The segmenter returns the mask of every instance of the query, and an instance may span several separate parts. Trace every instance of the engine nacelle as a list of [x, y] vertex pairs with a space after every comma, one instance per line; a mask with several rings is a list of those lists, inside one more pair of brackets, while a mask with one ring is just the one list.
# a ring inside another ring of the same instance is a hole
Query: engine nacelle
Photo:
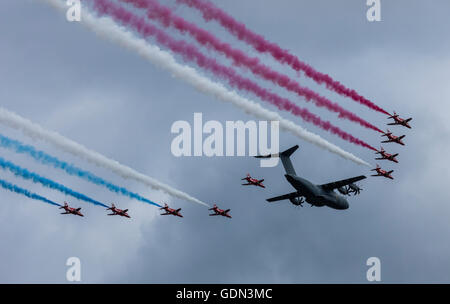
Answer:
[[295, 205], [297, 206], [301, 206], [304, 202], [304, 198], [302, 197], [296, 197], [294, 198], [289, 198], [290, 202]]

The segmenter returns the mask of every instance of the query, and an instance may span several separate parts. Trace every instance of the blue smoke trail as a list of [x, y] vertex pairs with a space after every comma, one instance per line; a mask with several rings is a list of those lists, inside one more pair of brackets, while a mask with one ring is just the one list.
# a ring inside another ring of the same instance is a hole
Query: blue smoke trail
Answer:
[[39, 175], [31, 172], [16, 165], [11, 162], [7, 161], [0, 157], [0, 168], [11, 171], [15, 175], [21, 177], [25, 179], [31, 180], [35, 183], [39, 183], [46, 187], [57, 190], [65, 194], [90, 203], [108, 208], [109, 206], [88, 197], [71, 189]]
[[88, 171], [83, 170], [48, 154], [42, 151], [36, 149], [32, 146], [24, 144], [16, 140], [11, 139], [0, 134], [0, 146], [14, 151], [17, 153], [21, 153], [29, 155], [35, 160], [43, 164], [52, 166], [58, 169], [64, 170], [67, 174], [77, 176], [83, 179], [98, 185], [103, 186], [113, 192], [127, 196], [134, 199], [160, 207], [160, 205], [135, 193], [129, 191], [125, 188], [117, 186], [95, 175]]
[[39, 200], [49, 204], [57, 206], [62, 206], [59, 204], [54, 202], [34, 193], [29, 192], [29, 191], [12, 184], [6, 181], [0, 179], [0, 186], [5, 189], [28, 197], [32, 199]]

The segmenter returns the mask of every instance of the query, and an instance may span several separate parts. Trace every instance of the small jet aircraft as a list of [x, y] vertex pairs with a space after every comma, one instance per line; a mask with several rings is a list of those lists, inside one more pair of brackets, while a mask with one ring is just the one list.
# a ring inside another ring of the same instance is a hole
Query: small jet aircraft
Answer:
[[165, 206], [160, 208], [160, 210], [165, 210], [166, 212], [160, 215], [172, 215], [180, 217], [184, 217], [180, 214], [181, 208], [174, 210], [176, 209], [169, 208], [169, 207], [166, 203]]
[[81, 208], [71, 208], [66, 201], [65, 203], [64, 201], [64, 206], [59, 207], [59, 209], [64, 209], [65, 211], [66, 212], [60, 214], [70, 214], [77, 215], [83, 217], [84, 215], [80, 213]]
[[305, 201], [313, 206], [321, 207], [323, 206], [327, 206], [331, 208], [341, 210], [348, 209], [349, 207], [348, 201], [342, 196], [338, 195], [334, 190], [354, 183], [366, 178], [366, 176], [359, 176], [347, 179], [319, 185], [313, 183], [297, 175], [290, 159], [290, 156], [300, 147], [297, 145], [281, 153], [277, 154], [271, 154], [264, 156], [256, 156], [256, 158], [265, 158], [280, 157], [284, 168], [286, 172], [285, 177], [290, 184], [294, 187], [296, 191], [291, 193], [267, 199], [268, 202], [274, 202], [288, 199], [293, 204], [300, 207]]
[[109, 208], [107, 208], [107, 210], [111, 210], [112, 212], [111, 214], [107, 214], [111, 216], [117, 215], [129, 218], [131, 217], [127, 214], [128, 209], [122, 210], [115, 207], [114, 203], [111, 204], [113, 205]]
[[380, 167], [377, 163], [377, 167], [376, 168], [371, 170], [371, 171], [375, 171], [378, 173], [375, 175], [370, 175], [373, 176], [382, 176], [386, 178], [393, 179], [391, 180], [395, 179], [390, 174], [394, 172], [394, 170], [388, 171], [386, 171], [380, 168]]
[[227, 213], [231, 210], [229, 209], [225, 210], [221, 209], [218, 208], [216, 204], [214, 204], [213, 208], [208, 209], [214, 211], [214, 213], [213, 214], [209, 214], [209, 216], [222, 216], [230, 218], [233, 218]]
[[388, 160], [393, 162], [398, 163], [398, 161], [396, 158], [396, 156], [400, 155], [398, 153], [394, 154], [390, 154], [385, 151], [384, 148], [381, 147], [381, 150], [380, 150], [374, 153], [379, 154], [382, 156], [378, 158], [374, 158], [377, 160]]
[[386, 140], [381, 142], [384, 143], [396, 143], [401, 145], [405, 145], [402, 141], [402, 140], [405, 136], [406, 135], [398, 136], [394, 136], [391, 131], [387, 130], [387, 132], [385, 133], [383, 133], [382, 137], [385, 136], [389, 139]]
[[245, 186], [249, 185], [258, 186], [264, 188], [266, 187], [261, 183], [265, 180], [263, 179], [259, 180], [251, 177], [249, 173], [247, 173], [247, 177], [241, 179], [241, 180], [245, 180], [248, 182], [245, 184], [241, 184]]
[[352, 193], [355, 195], [359, 195], [362, 190], [358, 185], [352, 183], [348, 185], [336, 189], [341, 193], [341, 194], [350, 196], [351, 192]]
[[389, 116], [388, 119], [394, 119], [394, 122], [392, 123], [388, 123], [388, 125], [401, 125], [403, 126], [411, 129], [411, 126], [407, 123], [409, 122], [413, 119], [412, 118], [404, 119], [400, 118], [398, 114], [397, 115], [395, 111], [394, 110], [394, 114]]

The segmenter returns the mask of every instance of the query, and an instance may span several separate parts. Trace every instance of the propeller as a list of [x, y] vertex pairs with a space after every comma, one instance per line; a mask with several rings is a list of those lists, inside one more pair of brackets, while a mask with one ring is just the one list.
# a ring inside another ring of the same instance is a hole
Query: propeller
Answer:
[[303, 207], [303, 204], [305, 201], [303, 197], [297, 197], [295, 198], [291, 198], [290, 200], [293, 205]]
[[358, 187], [358, 188], [353, 190], [354, 196], [359, 195], [362, 190], [362, 189]]

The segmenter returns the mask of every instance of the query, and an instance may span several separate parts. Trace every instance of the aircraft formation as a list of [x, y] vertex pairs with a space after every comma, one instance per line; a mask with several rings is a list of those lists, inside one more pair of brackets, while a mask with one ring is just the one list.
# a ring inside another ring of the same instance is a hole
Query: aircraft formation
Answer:
[[[279, 157], [286, 172], [285, 178], [296, 191], [267, 199], [268, 202], [276, 202], [284, 200], [289, 200], [293, 205], [302, 207], [305, 202], [318, 207], [327, 206], [334, 209], [341, 210], [349, 209], [349, 204], [347, 200], [344, 196], [359, 195], [362, 189], [355, 183], [367, 177], [363, 175], [319, 185], [313, 183], [303, 177], [298, 176], [289, 157], [300, 147], [297, 145], [285, 151], [274, 155], [254, 156], [257, 158], [266, 158]], [[104, 205], [83, 195], [74, 192], [70, 189], [64, 186], [44, 178], [36, 174], [32, 174], [34, 178], [40, 182], [71, 195], [80, 198], [89, 202], [105, 206], [106, 210], [110, 211], [109, 216], [116, 216], [131, 218], [128, 213], [128, 209], [120, 209], [116, 207], [114, 203], [109, 206]], [[171, 215], [182, 218], [181, 208], [176, 209], [170, 208], [167, 203], [162, 207], [136, 194], [130, 193], [125, 189], [121, 189], [114, 185], [102, 180], [102, 184], [108, 184], [108, 187], [116, 189], [131, 196], [158, 206], [165, 212], [160, 215]], [[66, 202], [62, 206], [56, 203], [49, 201], [42, 197], [34, 195], [32, 198], [39, 199], [57, 206], [65, 211], [60, 214], [84, 217], [80, 207], [76, 208], [72, 207]], [[267, 188], [263, 183], [266, 179], [257, 179], [248, 174], [240, 180], [247, 182], [240, 185], [245, 186], [253, 186], [261, 188]], [[388, 129], [382, 136], [388, 138], [381, 143], [394, 143], [405, 146], [403, 140], [406, 135], [396, 136]], [[392, 154], [386, 152], [382, 146], [376, 153], [380, 155], [375, 160], [385, 160], [398, 163], [398, 153]], [[231, 209], [221, 209], [214, 203], [214, 207], [207, 209], [214, 212], [209, 216], [220, 216], [228, 218], [233, 218], [229, 213]], [[398, 125], [411, 128], [409, 123], [413, 118], [403, 119], [395, 113], [388, 118], [395, 120], [390, 125]], [[370, 170], [377, 172], [373, 176], [378, 176], [393, 180], [392, 174], [395, 170], [384, 170], [377, 164], [376, 168]], [[6, 162], [2, 162], [3, 167], [26, 176], [30, 176], [30, 173], [11, 163]], [[68, 165], [42, 152], [38, 153], [29, 146], [27, 147], [32, 155], [47, 155], [46, 159], [52, 159], [58, 166], [67, 167]], [[1, 186], [10, 190], [30, 196], [27, 192], [3, 181]], [[26, 147], [21, 144], [2, 136], [3, 142], [13, 143], [22, 150]], [[80, 172], [79, 176], [89, 175], [93, 177], [89, 172], [84, 172], [77, 168], [72, 168], [70, 170]], [[97, 177], [93, 179], [101, 179]], [[338, 195], [339, 192], [342, 196]]]
[[[178, 15], [174, 9], [166, 6], [159, 0], [140, 1], [136, 0], [94, 0], [85, 8], [83, 20], [87, 20], [88, 28], [108, 39], [142, 55], [144, 59], [168, 72], [193, 87], [198, 91], [222, 102], [226, 102], [259, 119], [279, 122], [280, 129], [336, 155], [360, 165], [369, 165], [365, 161], [306, 129], [296, 123], [265, 107], [265, 103], [275, 106], [281, 111], [288, 112], [315, 126], [357, 146], [376, 151], [377, 159], [398, 163], [398, 153], [389, 154], [382, 147], [378, 150], [365, 141], [305, 108], [299, 106], [291, 100], [275, 93], [266, 85], [270, 83], [297, 95], [303, 100], [337, 114], [339, 119], [347, 119], [382, 136], [382, 143], [394, 143], [404, 146], [405, 135], [396, 136], [389, 130], [384, 132], [358, 114], [345, 108], [321, 94], [301, 85], [295, 78], [276, 70], [256, 55], [269, 56], [336, 94], [354, 101], [374, 111], [388, 116], [390, 126], [401, 126], [411, 129], [410, 122], [413, 118], [403, 119], [395, 112], [391, 114], [380, 106], [328, 75], [317, 70], [283, 48], [259, 35], [207, 0], [180, 0], [176, 3], [201, 12], [205, 22], [216, 22], [238, 40], [253, 48], [252, 52], [248, 53], [222, 41], [221, 37]], [[23, 132], [27, 136], [40, 139], [64, 151], [123, 177], [139, 182], [146, 186], [163, 191], [171, 196], [207, 206], [212, 216], [231, 218], [230, 209], [220, 209], [216, 204], [212, 207], [198, 199], [171, 187], [56, 133], [45, 129], [0, 107], [0, 123]], [[334, 209], [344, 210], [350, 207], [345, 196], [359, 195], [362, 189], [355, 183], [367, 177], [363, 175], [324, 184], [315, 184], [295, 172], [290, 157], [298, 145], [276, 155], [257, 156], [261, 158], [280, 157], [285, 170], [285, 178], [296, 191], [268, 199], [269, 203], [288, 200], [294, 205], [302, 207], [305, 202], [313, 206], [327, 206]], [[181, 208], [173, 209], [166, 204], [162, 206], [121, 186], [115, 185], [87, 171], [33, 148], [2, 136], [0, 144], [3, 148], [26, 154], [42, 164], [51, 166], [125, 196], [161, 208], [162, 214], [182, 218]], [[1, 169], [8, 170], [19, 176], [89, 203], [106, 208], [111, 216], [131, 218], [127, 209], [119, 209], [114, 204], [106, 205], [36, 173], [31, 172], [0, 158]], [[72, 208], [65, 202], [63, 206], [48, 199], [0, 179], [0, 184], [3, 188], [49, 204], [55, 205], [64, 210], [63, 214], [70, 214], [82, 217], [81, 208]], [[265, 180], [254, 178], [248, 173], [242, 185], [266, 189]], [[373, 175], [393, 179], [393, 170], [384, 170], [378, 164]], [[67, 8], [64, 0], [44, 0], [65, 13]], [[230, 66], [217, 60], [214, 54], [226, 57], [235, 63]], [[203, 75], [203, 70], [214, 75], [213, 80]], [[179, 31], [183, 37], [173, 37], [171, 31]], [[264, 85], [254, 81], [253, 77], [265, 80]], [[244, 68], [248, 75], [241, 74], [238, 68]], [[203, 52], [203, 47], [210, 48], [208, 54]], [[184, 40], [184, 35], [192, 37], [188, 42]], [[156, 40], [157, 48], [151, 44], [151, 40]], [[249, 98], [241, 96], [241, 91], [246, 94]], [[158, 22], [160, 27], [153, 25]]]
[[[66, 210], [62, 213], [60, 213], [65, 215], [68, 214], [84, 217], [84, 215], [79, 211], [82, 209], [81, 207], [77, 208], [70, 207], [67, 202], [64, 202], [64, 205], [58, 208]], [[112, 213], [106, 215], [112, 216], [116, 216], [116, 215], [128, 218], [131, 218], [128, 213], [128, 209], [123, 210], [118, 208], [113, 204], [110, 208], [106, 208], [112, 212]], [[183, 216], [180, 212], [182, 208], [174, 209], [169, 207], [167, 203], [162, 208], [161, 206], [160, 210], [164, 210], [166, 212], [159, 215], [171, 215], [183, 218]], [[221, 216], [229, 218], [232, 218], [229, 212], [231, 209], [224, 210], [219, 208], [215, 203], [213, 208], [209, 208], [215, 213], [208, 215], [213, 216]]]
[[[382, 143], [395, 143], [400, 145], [405, 146], [405, 144], [402, 140], [407, 135], [395, 136], [389, 129], [383, 133], [382, 137], [386, 137], [386, 140], [383, 140]], [[413, 118], [404, 119], [400, 118], [398, 114], [394, 110], [394, 114], [388, 116], [388, 119], [393, 119], [393, 122], [386, 124], [393, 126], [402, 126], [411, 129], [411, 127], [409, 123]], [[400, 154], [399, 153], [391, 154], [386, 152], [382, 146], [379, 151], [378, 149], [375, 153], [381, 156], [374, 159], [379, 160], [387, 160], [395, 163], [399, 163], [396, 157]], [[391, 175], [395, 170], [384, 170], [377, 164], [375, 169], [370, 170], [377, 173], [370, 176], [375, 176], [375, 177], [379, 176], [393, 180], [393, 176]]]

